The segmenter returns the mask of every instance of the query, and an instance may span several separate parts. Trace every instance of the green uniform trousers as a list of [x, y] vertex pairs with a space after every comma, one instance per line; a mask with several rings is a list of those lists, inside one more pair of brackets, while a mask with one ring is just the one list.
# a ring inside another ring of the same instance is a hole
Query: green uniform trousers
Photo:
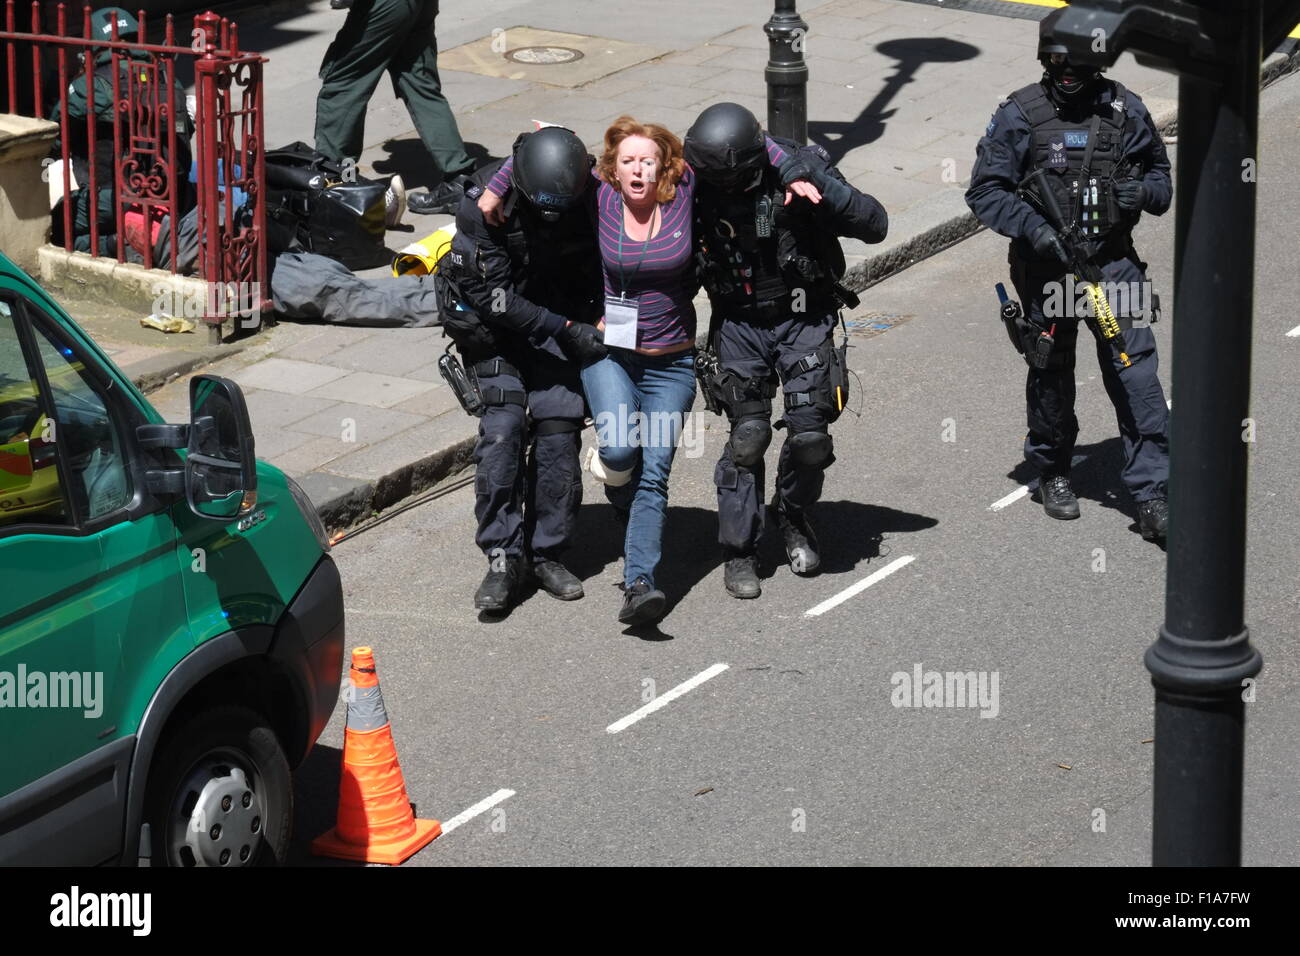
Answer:
[[317, 150], [335, 161], [361, 156], [367, 105], [384, 71], [390, 74], [396, 95], [405, 103], [415, 126], [437, 169], [445, 176], [471, 172], [474, 166], [466, 151], [450, 107], [442, 93], [437, 67], [437, 49], [433, 23], [438, 12], [438, 0], [354, 0], [345, 22], [325, 56], [320, 73], [323, 82], [317, 101], [315, 136]]

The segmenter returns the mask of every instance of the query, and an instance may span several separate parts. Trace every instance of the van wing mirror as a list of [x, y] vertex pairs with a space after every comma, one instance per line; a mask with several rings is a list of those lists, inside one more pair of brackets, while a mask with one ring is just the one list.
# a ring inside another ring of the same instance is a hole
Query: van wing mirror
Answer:
[[251, 510], [257, 502], [257, 482], [253, 432], [244, 396], [236, 383], [217, 375], [196, 375], [190, 382], [190, 404], [191, 412], [185, 468], [185, 492], [191, 511], [202, 517], [223, 520], [237, 517]]

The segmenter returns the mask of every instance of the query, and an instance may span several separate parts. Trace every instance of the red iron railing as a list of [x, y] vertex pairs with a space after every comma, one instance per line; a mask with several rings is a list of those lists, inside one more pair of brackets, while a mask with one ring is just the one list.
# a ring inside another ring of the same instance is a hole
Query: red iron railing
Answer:
[[[58, 119], [62, 149], [64, 247], [73, 250], [72, 155], [73, 126], [68, 107], [69, 86], [79, 74], [84, 78], [86, 105], [84, 142], [90, 181], [77, 184], [88, 192], [90, 254], [101, 251], [100, 190], [106, 176], [112, 177], [117, 260], [125, 261], [129, 234], [147, 269], [156, 265], [175, 272], [186, 182], [176, 160], [192, 151], [197, 182], [198, 272], [209, 288], [203, 316], [218, 341], [222, 320], [238, 318], [243, 325], [256, 324], [268, 301], [265, 207], [262, 55], [239, 51], [237, 25], [211, 11], [195, 16], [189, 45], [178, 44], [172, 15], [165, 16], [161, 43], [149, 42], [145, 11], [138, 11], [138, 35], [122, 41], [115, 21], [109, 40], [93, 37], [90, 6], [82, 8], [80, 36], [70, 34], [67, 4], [29, 3], [29, 31], [18, 31], [16, 0], [6, 0], [0, 46], [7, 90], [7, 112]], [[96, 140], [106, 133], [95, 83], [96, 60], [106, 51], [110, 53], [112, 170], [100, 169]], [[193, 145], [186, 144], [177, 122], [188, 106], [177, 98], [177, 66], [182, 57], [193, 59], [195, 100]], [[170, 240], [161, 263], [154, 263], [153, 229], [165, 214], [170, 217]], [[238, 210], [233, 199], [239, 191], [246, 200]], [[57, 78], [58, 91], [47, 90], [48, 81]], [[52, 15], [54, 32], [42, 32]], [[24, 86], [29, 62], [31, 85]]]

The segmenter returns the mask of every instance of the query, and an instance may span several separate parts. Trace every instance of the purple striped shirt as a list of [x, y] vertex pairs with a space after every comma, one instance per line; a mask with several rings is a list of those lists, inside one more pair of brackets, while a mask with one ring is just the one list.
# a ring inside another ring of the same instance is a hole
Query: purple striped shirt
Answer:
[[[659, 205], [661, 224], [656, 235], [645, 243], [630, 239], [625, 232], [621, 190], [608, 184], [592, 169], [598, 184], [598, 240], [604, 268], [605, 293], [608, 297], [623, 294], [638, 301], [637, 348], [654, 349], [671, 348], [696, 339], [696, 315], [691, 294], [694, 284], [693, 237], [693, 199], [696, 182], [694, 173], [688, 165], [672, 201]], [[488, 183], [488, 190], [503, 196], [510, 190], [511, 159], [506, 160]], [[781, 164], [787, 155], [775, 142], [766, 137], [767, 155], [773, 167]], [[623, 237], [621, 260], [619, 254], [619, 236]]]
[[688, 168], [678, 183], [673, 201], [659, 206], [661, 225], [656, 235], [645, 243], [630, 239], [624, 229], [623, 199], [620, 190], [601, 181], [598, 193], [598, 238], [604, 269], [606, 295], [637, 299], [637, 348], [668, 348], [694, 341], [696, 317], [691, 296], [694, 270], [693, 253], [692, 208], [695, 181], [693, 172]]

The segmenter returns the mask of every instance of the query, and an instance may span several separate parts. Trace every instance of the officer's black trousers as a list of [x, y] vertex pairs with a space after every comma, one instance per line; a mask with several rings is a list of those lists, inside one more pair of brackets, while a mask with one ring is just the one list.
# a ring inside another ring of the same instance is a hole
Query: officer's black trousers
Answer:
[[[1078, 318], [1063, 315], [1053, 304], [1054, 282], [1060, 282], [1062, 291], [1055, 300], [1075, 312], [1079, 303], [1077, 290], [1061, 276], [1044, 276], [1013, 260], [1012, 279], [1032, 321], [1045, 329], [1056, 325], [1053, 367], [1043, 370], [1029, 368], [1026, 386], [1028, 432], [1025, 442], [1025, 460], [1043, 477], [1069, 475], [1079, 424], [1074, 412], [1076, 388], [1076, 345], [1079, 334], [1092, 339], [1092, 334]], [[1104, 385], [1114, 408], [1125, 455], [1121, 478], [1135, 502], [1166, 497], [1169, 466], [1168, 433], [1169, 411], [1158, 375], [1158, 359], [1154, 335], [1140, 315], [1137, 326], [1123, 332], [1131, 365], [1125, 368], [1114, 345], [1097, 343], [1096, 351]], [[1138, 293], [1146, 276], [1131, 259], [1118, 259], [1103, 266], [1105, 280], [1135, 291], [1128, 310], [1112, 286], [1111, 305], [1116, 314], [1135, 311], [1132, 304], [1146, 301]]]
[[509, 373], [480, 377], [480, 386], [489, 399], [502, 392], [526, 393], [527, 410], [520, 404], [492, 404], [481, 417], [474, 457], [476, 465], [475, 493], [476, 543], [491, 560], [501, 556], [556, 560], [568, 546], [573, 532], [582, 491], [579, 461], [580, 433], [585, 412], [576, 369], [545, 357], [530, 363], [514, 358], [507, 360], [522, 372], [523, 380]]
[[[784, 404], [782, 393], [819, 396], [817, 402], [784, 409], [787, 436], [778, 458], [774, 504], [788, 513], [798, 514], [821, 497], [825, 468], [834, 461], [832, 454], [816, 465], [798, 463], [791, 454], [790, 436], [803, 432], [828, 433], [827, 370], [835, 318], [829, 311], [789, 315], [771, 324], [763, 325], [717, 316], [717, 348], [720, 367], [753, 382], [756, 394], [762, 383], [777, 375], [783, 386], [774, 401]], [[753, 553], [764, 530], [765, 465], [762, 460], [747, 468], [734, 463], [729, 441], [715, 468], [719, 515], [719, 541], [723, 546], [745, 554]], [[757, 418], [770, 419], [770, 412], [737, 416], [732, 408], [727, 411], [733, 433], [740, 421]], [[795, 367], [800, 360], [814, 353], [823, 357], [820, 366], [800, 373]]]

